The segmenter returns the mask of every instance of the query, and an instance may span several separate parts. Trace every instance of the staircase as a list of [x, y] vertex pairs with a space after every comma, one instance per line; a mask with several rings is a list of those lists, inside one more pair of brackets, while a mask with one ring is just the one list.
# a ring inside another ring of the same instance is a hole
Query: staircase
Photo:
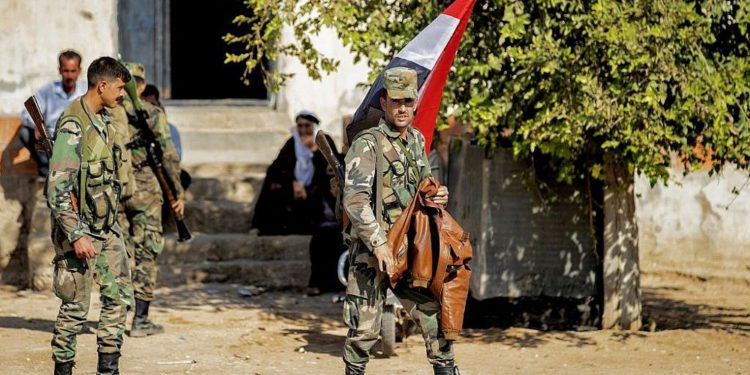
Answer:
[[[185, 243], [177, 243], [171, 217], [165, 220], [166, 243], [164, 251], [159, 258], [159, 286], [172, 286], [196, 282], [219, 282], [260, 285], [276, 289], [301, 288], [307, 285], [310, 270], [308, 254], [309, 236], [277, 236], [261, 237], [249, 234], [252, 209], [263, 182], [265, 167], [251, 164], [203, 163], [187, 167], [194, 180], [186, 195], [185, 219], [193, 234], [193, 239]], [[49, 238], [50, 228], [49, 211], [39, 192], [34, 211], [29, 242], [29, 269], [32, 289], [41, 290], [51, 290], [52, 268], [50, 261], [55, 255]]]
[[[179, 284], [187, 282], [222, 282], [259, 285], [275, 288], [296, 288], [306, 286], [310, 272], [308, 254], [309, 236], [258, 236], [249, 234], [253, 207], [263, 181], [265, 166], [229, 164], [202, 164], [190, 166], [189, 171], [193, 177], [193, 182], [187, 193], [186, 222], [194, 233], [194, 239], [186, 243], [178, 243], [174, 234], [167, 235], [165, 250], [160, 259], [160, 278], [163, 284]], [[172, 232], [172, 222], [168, 219], [165, 229]]]

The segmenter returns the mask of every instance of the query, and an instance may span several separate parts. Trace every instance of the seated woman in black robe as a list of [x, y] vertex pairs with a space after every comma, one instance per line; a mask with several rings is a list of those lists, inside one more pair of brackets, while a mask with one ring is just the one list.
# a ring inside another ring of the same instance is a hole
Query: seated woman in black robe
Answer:
[[[323, 196], [330, 188], [330, 178], [327, 173], [327, 162], [313, 140], [320, 121], [314, 113], [302, 110], [295, 118], [296, 124], [291, 130], [293, 135], [284, 145], [273, 163], [268, 167], [262, 189], [255, 207], [251, 226], [263, 235], [311, 234], [323, 217]], [[329, 143], [334, 144], [329, 136]]]

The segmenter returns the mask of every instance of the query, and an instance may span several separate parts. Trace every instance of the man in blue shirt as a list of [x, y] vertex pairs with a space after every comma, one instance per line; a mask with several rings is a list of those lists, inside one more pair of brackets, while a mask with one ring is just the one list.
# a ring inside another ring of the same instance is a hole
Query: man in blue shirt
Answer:
[[[41, 113], [44, 118], [49, 136], [53, 138], [56, 123], [63, 110], [75, 99], [87, 92], [87, 84], [77, 82], [81, 72], [81, 55], [72, 50], [64, 50], [58, 57], [60, 80], [52, 82], [44, 86], [35, 94], [40, 108]], [[35, 146], [38, 139], [33, 121], [28, 112], [24, 109], [21, 114], [22, 126], [19, 132], [20, 138], [25, 147], [29, 149], [33, 160], [37, 163], [39, 170], [39, 176], [46, 177], [48, 170], [48, 158], [42, 151], [38, 151]]]

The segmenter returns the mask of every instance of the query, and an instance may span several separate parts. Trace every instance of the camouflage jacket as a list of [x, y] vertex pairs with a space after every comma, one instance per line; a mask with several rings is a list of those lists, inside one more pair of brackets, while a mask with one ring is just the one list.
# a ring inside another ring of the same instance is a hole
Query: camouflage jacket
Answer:
[[[413, 198], [421, 180], [431, 175], [429, 162], [425, 153], [425, 139], [419, 131], [410, 126], [407, 130], [406, 140], [401, 139], [398, 132], [392, 129], [382, 118], [377, 127], [362, 133], [356, 138], [346, 156], [346, 179], [344, 189], [344, 207], [352, 224], [351, 235], [361, 240], [371, 251], [376, 247], [386, 243], [386, 234], [403, 210]], [[374, 190], [375, 176], [377, 152], [383, 152], [382, 179], [383, 218], [376, 218], [374, 211]], [[383, 134], [381, 151], [375, 149], [377, 144], [373, 132], [379, 132]]]
[[[117, 180], [117, 171], [119, 167], [119, 150], [114, 144], [114, 130], [109, 112], [105, 109], [93, 114], [81, 97], [64, 110], [56, 126], [55, 139], [49, 165], [50, 172], [48, 177], [46, 190], [47, 202], [57, 226], [71, 243], [85, 235], [101, 238], [104, 230], [111, 229], [119, 231], [115, 220], [118, 196], [122, 187]], [[75, 212], [70, 195], [75, 195], [79, 212]]]
[[[184, 192], [180, 180], [180, 163], [178, 155], [173, 142], [167, 121], [166, 114], [158, 107], [144, 101], [142, 103], [148, 115], [147, 123], [151, 128], [154, 134], [158, 140], [163, 151], [163, 164], [171, 179], [176, 190], [176, 199], [184, 199]], [[154, 183], [157, 183], [156, 178], [146, 162], [147, 158], [146, 148], [143, 146], [130, 147], [133, 170], [137, 180], [140, 181], [145, 178], [152, 179]], [[129, 118], [135, 118], [136, 114], [133, 104], [129, 97], [126, 95], [122, 104]], [[140, 131], [131, 120], [130, 124], [131, 142], [140, 140]]]

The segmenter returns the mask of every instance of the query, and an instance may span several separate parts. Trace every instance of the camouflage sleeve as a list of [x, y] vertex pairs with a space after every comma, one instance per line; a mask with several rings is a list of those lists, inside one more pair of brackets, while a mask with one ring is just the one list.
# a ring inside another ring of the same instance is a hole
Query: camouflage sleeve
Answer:
[[160, 143], [163, 153], [163, 164], [169, 175], [168, 177], [172, 180], [176, 191], [176, 199], [184, 199], [184, 191], [180, 182], [180, 160], [173, 142], [169, 128], [166, 115], [161, 109], [156, 108], [152, 115], [155, 117], [154, 126], [154, 133]]
[[49, 174], [47, 184], [47, 202], [56, 221], [65, 233], [71, 243], [83, 236], [83, 227], [73, 207], [71, 200], [71, 194], [77, 190], [77, 179], [80, 168], [80, 154], [81, 126], [72, 120], [58, 125], [52, 153], [49, 163]]
[[416, 136], [419, 147], [420, 153], [418, 164], [420, 167], [420, 181], [424, 179], [432, 176], [431, 165], [427, 154], [426, 147], [426, 141], [422, 133], [415, 129]]
[[386, 235], [374, 213], [371, 205], [372, 189], [376, 166], [375, 140], [367, 136], [361, 136], [355, 140], [345, 158], [346, 166], [346, 171], [344, 191], [344, 207], [352, 224], [352, 235], [362, 240], [371, 251], [375, 248], [386, 243]]

